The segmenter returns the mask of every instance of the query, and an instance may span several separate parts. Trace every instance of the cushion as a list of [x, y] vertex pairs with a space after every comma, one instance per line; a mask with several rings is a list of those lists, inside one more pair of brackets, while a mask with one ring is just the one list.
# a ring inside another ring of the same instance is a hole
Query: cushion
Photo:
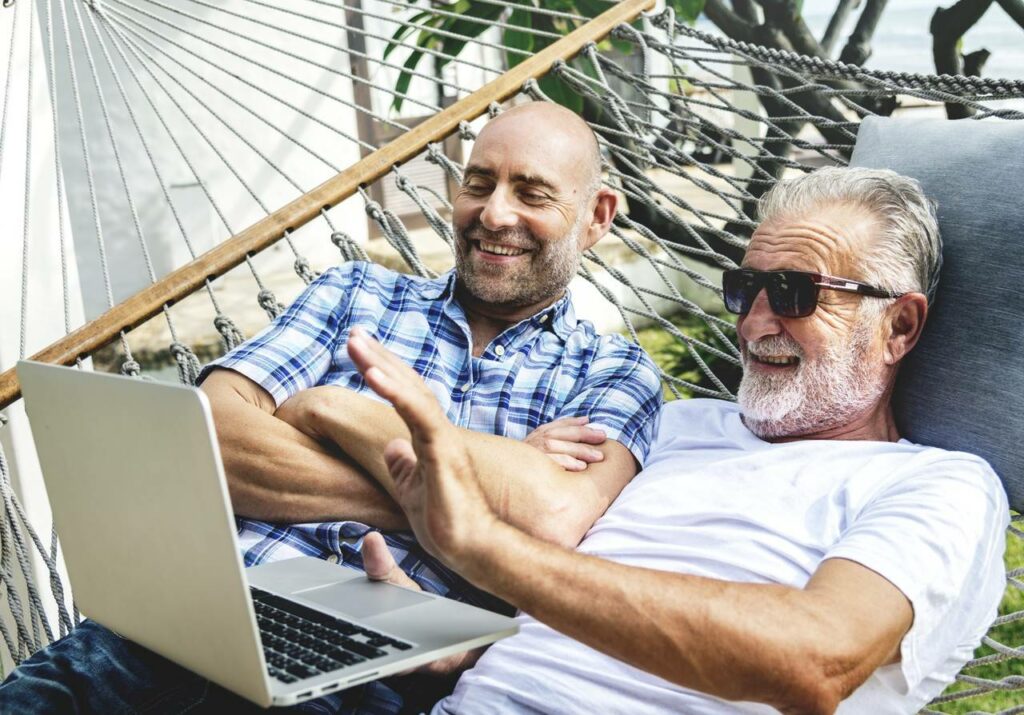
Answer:
[[868, 117], [861, 124], [851, 165], [891, 170], [918, 179], [927, 195], [937, 202], [944, 260], [938, 291], [919, 344], [905, 360], [897, 381], [895, 403], [897, 422], [904, 436], [915, 442], [974, 453], [986, 459], [1000, 475], [1013, 509], [1024, 511], [1024, 262], [1024, 121], [991, 120], [899, 119]]

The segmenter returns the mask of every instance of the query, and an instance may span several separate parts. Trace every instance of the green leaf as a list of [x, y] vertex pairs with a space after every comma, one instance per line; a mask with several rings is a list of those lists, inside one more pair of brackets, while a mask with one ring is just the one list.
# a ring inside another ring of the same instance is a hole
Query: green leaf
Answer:
[[557, 77], [550, 75], [546, 75], [538, 81], [541, 90], [553, 101], [569, 109], [578, 114], [582, 111], [584, 99], [567, 88]]
[[689, 24], [693, 25], [704, 8], [705, 0], [668, 0], [669, 4], [675, 12], [677, 20], [684, 21]]
[[592, 19], [599, 15], [610, 7], [607, 2], [600, 0], [577, 0], [575, 4], [577, 13], [585, 17]]
[[[508, 48], [516, 49], [531, 53], [534, 48], [534, 35], [527, 31], [532, 27], [532, 18], [529, 12], [522, 9], [516, 9], [509, 18], [508, 24], [524, 28], [524, 30], [506, 28], [503, 35], [503, 44]], [[525, 56], [512, 52], [506, 52], [507, 64], [510, 69], [524, 60]]]
[[[470, 7], [457, 19], [450, 18], [439, 28], [451, 33], [473, 38], [477, 37], [491, 27], [491, 23], [500, 16], [504, 8], [498, 5], [478, 3], [470, 3]], [[468, 40], [445, 36], [441, 48], [441, 52], [453, 56], [458, 56], [464, 48]], [[437, 58], [437, 71], [441, 70], [450, 60], [446, 58]]]
[[[409, 71], [403, 70], [399, 76], [395, 86], [395, 91], [403, 94], [407, 92], [413, 76]], [[409, 56], [403, 65], [407, 70], [414, 70], [418, 64], [424, 53], [419, 50], [414, 50]], [[392, 107], [396, 113], [400, 111], [403, 101], [403, 97], [395, 96], [392, 103]]]
[[[403, 46], [403, 41], [410, 35], [418, 29], [412, 26], [401, 25], [393, 34], [391, 39], [385, 49], [383, 55], [383, 59], [387, 59], [391, 52], [398, 47]], [[429, 18], [437, 19], [431, 12], [420, 12], [410, 18], [409, 23], [419, 23], [423, 20]]]

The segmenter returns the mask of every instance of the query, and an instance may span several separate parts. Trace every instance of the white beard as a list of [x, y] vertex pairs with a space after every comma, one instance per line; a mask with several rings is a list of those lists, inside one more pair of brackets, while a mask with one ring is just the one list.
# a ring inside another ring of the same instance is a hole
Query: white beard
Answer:
[[[763, 439], [799, 435], [831, 428], [845, 424], [874, 405], [886, 387], [877, 362], [868, 358], [873, 325], [861, 323], [848, 338], [829, 345], [820, 358], [805, 362], [802, 348], [792, 339], [779, 334], [748, 345], [742, 356], [745, 370], [738, 392], [738, 399], [744, 423], [754, 434]], [[794, 355], [801, 359], [795, 371], [782, 374], [767, 374], [748, 369], [752, 359], [749, 355], [750, 350], [759, 355]]]

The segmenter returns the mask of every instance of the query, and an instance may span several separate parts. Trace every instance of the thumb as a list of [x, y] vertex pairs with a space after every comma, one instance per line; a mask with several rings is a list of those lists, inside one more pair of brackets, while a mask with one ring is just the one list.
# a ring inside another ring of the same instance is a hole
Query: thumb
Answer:
[[410, 442], [403, 439], [396, 439], [389, 442], [384, 451], [383, 457], [396, 487], [403, 488], [405, 483], [412, 479], [416, 471], [418, 460]]
[[373, 581], [383, 581], [396, 585], [417, 590], [421, 590], [419, 586], [402, 571], [398, 566], [382, 535], [377, 532], [371, 532], [364, 537], [361, 549], [364, 568], [368, 578]]

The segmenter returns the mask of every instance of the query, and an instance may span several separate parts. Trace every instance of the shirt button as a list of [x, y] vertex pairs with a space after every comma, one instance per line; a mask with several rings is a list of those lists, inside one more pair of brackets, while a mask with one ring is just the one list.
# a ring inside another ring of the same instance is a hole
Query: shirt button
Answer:
[[326, 559], [326, 561], [333, 564], [337, 564], [339, 561], [339, 556], [336, 554], [330, 554]]
[[547, 322], [550, 316], [550, 314], [546, 314], [542, 316], [541, 316], [539, 320], [543, 324]]
[[503, 356], [505, 352], [505, 347], [499, 344], [500, 345], [495, 346], [494, 351], [497, 356]]
[[471, 387], [471, 383], [468, 382], [461, 386], [460, 391], [464, 393], [468, 392]]

